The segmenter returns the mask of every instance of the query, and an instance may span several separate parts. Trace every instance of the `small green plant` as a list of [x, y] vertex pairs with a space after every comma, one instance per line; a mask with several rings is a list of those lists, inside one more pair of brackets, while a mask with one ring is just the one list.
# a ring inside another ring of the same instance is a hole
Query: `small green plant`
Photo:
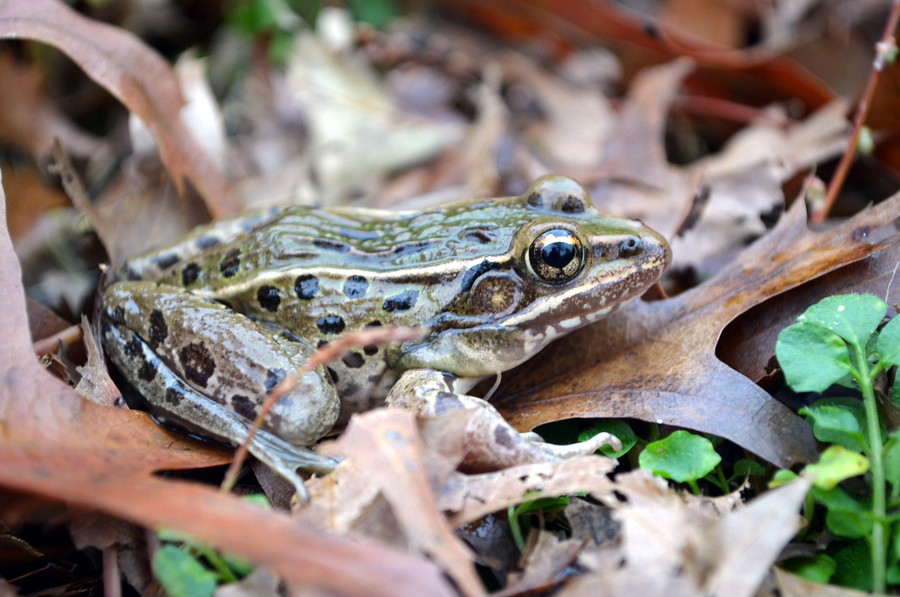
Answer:
[[[153, 554], [152, 565], [154, 575], [170, 597], [211, 597], [218, 585], [236, 582], [252, 571], [252, 566], [243, 560], [226, 553], [221, 553], [183, 533], [169, 529], [159, 529], [156, 534], [164, 544]], [[262, 495], [250, 495], [242, 499], [269, 508], [268, 500]]]
[[[798, 572], [811, 571], [808, 577], [817, 580], [826, 579], [857, 589], [884, 592], [886, 585], [900, 583], [900, 515], [900, 430], [887, 429], [886, 420], [900, 420], [895, 416], [899, 405], [898, 384], [894, 384], [892, 394], [879, 401], [875, 390], [876, 378], [900, 363], [900, 318], [893, 318], [878, 334], [877, 330], [887, 311], [887, 305], [876, 296], [851, 294], [829, 297], [812, 306], [779, 334], [775, 351], [787, 383], [795, 391], [821, 393], [834, 385], [858, 391], [863, 400], [850, 397], [823, 398], [801, 411], [807, 418], [817, 439], [830, 445], [822, 454], [819, 462], [808, 466], [805, 471], [816, 475], [809, 498], [825, 507], [825, 525], [837, 539], [830, 554], [810, 561], [794, 563], [793, 569]], [[864, 487], [847, 490], [839, 484], [846, 479], [866, 474]], [[796, 476], [789, 471], [781, 471], [774, 482], [781, 482]], [[812, 507], [807, 507], [807, 518], [812, 521]]]
[[658, 425], [651, 425], [652, 441], [648, 442], [638, 437], [628, 423], [617, 419], [601, 420], [589, 429], [582, 432], [578, 437], [578, 441], [584, 441], [601, 432], [607, 432], [617, 437], [622, 444], [622, 449], [614, 450], [609, 446], [601, 447], [601, 453], [612, 458], [621, 458], [636, 446], [640, 447], [636, 465], [658, 476], [680, 483], [686, 483], [697, 496], [702, 493], [698, 481], [703, 480], [717, 487], [723, 494], [729, 492], [733, 486], [749, 476], [763, 477], [767, 469], [754, 460], [742, 459], [734, 463], [731, 476], [726, 475], [721, 459], [715, 448], [722, 440], [713, 436], [705, 437], [683, 430], [676, 431], [664, 438], [658, 440]]
[[639, 463], [640, 467], [662, 477], [681, 483], [686, 483], [697, 496], [701, 493], [697, 481], [711, 473], [720, 463], [721, 459], [710, 440], [683, 430], [678, 430], [660, 440], [649, 443], [639, 455]]
[[553, 514], [564, 509], [569, 503], [569, 497], [564, 496], [555, 498], [543, 498], [525, 502], [517, 505], [508, 507], [507, 516], [514, 542], [521, 554], [526, 552], [525, 534], [530, 527], [529, 515], [535, 515], [542, 518], [549, 514]]

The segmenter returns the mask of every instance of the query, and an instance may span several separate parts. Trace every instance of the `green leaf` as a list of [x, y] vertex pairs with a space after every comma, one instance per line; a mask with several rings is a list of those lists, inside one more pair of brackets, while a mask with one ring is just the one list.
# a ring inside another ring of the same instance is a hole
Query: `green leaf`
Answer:
[[710, 472], [721, 462], [721, 458], [715, 451], [711, 442], [707, 439], [683, 430], [674, 432], [664, 439], [648, 444], [641, 453], [639, 457], [639, 463], [640, 467], [662, 477], [679, 482], [696, 481]]
[[819, 554], [810, 558], [794, 558], [780, 564], [781, 567], [809, 581], [825, 584], [830, 580], [836, 569], [836, 564], [833, 558], [825, 554]]
[[789, 387], [798, 392], [822, 392], [833, 384], [847, 375], [851, 370], [847, 346], [840, 336], [816, 323], [802, 322], [788, 327], [780, 332], [776, 345], [776, 355]]
[[392, 0], [349, 0], [349, 6], [352, 14], [357, 20], [368, 23], [374, 27], [381, 28], [388, 24], [398, 13], [397, 4]]
[[609, 457], [615, 458], [619, 458], [628, 452], [636, 443], [638, 438], [629, 424], [623, 420], [617, 419], [607, 419], [599, 421], [589, 429], [581, 432], [578, 436], [578, 441], [585, 441], [602, 432], [610, 433], [619, 439], [622, 445], [621, 449], [617, 451], [613, 450], [611, 446], [605, 445], [600, 448], [601, 453]]
[[864, 452], [867, 444], [864, 428], [865, 422], [863, 409], [853, 409], [842, 406], [828, 404], [825, 400], [820, 400], [811, 406], [800, 409], [799, 413], [808, 417], [807, 422], [812, 426], [815, 438], [824, 443], [836, 444], [854, 452]]
[[881, 361], [894, 366], [900, 365], [900, 317], [894, 316], [884, 327], [879, 334], [877, 342], [877, 349]]
[[857, 541], [838, 551], [834, 556], [836, 567], [835, 575], [830, 579], [835, 584], [868, 592], [872, 589], [871, 566], [871, 559], [868, 545], [862, 541]]
[[896, 488], [900, 488], [900, 431], [896, 431], [890, 435], [883, 448], [883, 456], [886, 480], [891, 483], [892, 487], [895, 489], [894, 494], [898, 493]]
[[764, 476], [767, 471], [766, 467], [754, 460], [748, 459], [741, 459], [734, 463], [733, 470], [732, 479], [737, 478], [741, 478], [749, 476]]
[[768, 485], [769, 489], [773, 489], [779, 486], [793, 481], [799, 478], [797, 474], [788, 469], [781, 469], [776, 471]]
[[871, 533], [872, 525], [872, 520], [867, 506], [856, 500], [839, 487], [835, 487], [827, 490], [813, 488], [811, 492], [814, 498], [827, 508], [826, 519], [826, 525], [835, 535], [850, 538], [858, 538], [867, 536]]
[[216, 575], [207, 569], [185, 551], [175, 546], [165, 545], [154, 553], [152, 565], [155, 576], [170, 597], [211, 597], [216, 587]]
[[869, 470], [869, 460], [861, 454], [847, 449], [839, 445], [831, 445], [821, 455], [819, 461], [806, 467], [806, 472], [815, 475], [813, 483], [815, 487], [828, 490], [832, 488], [845, 479], [863, 474]]
[[847, 294], [827, 297], [810, 307], [798, 318], [798, 322], [807, 322], [816, 323], [823, 326], [837, 334], [850, 344], [864, 349], [869, 338], [874, 332], [886, 313], [887, 305], [877, 296], [870, 294]]

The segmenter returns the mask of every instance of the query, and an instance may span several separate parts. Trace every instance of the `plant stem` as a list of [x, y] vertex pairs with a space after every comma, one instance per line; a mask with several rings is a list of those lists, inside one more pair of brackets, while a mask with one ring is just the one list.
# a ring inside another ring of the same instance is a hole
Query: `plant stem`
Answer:
[[872, 378], [863, 348], [855, 344], [853, 348], [858, 376], [857, 378], [863, 398], [867, 421], [868, 453], [871, 465], [872, 485], [872, 502], [873, 526], [870, 544], [872, 569], [872, 589], [874, 593], [884, 593], [886, 586], [886, 547], [885, 542], [889, 524], [886, 518], [886, 487], [883, 457], [883, 440], [877, 402], [874, 393]]
[[851, 137], [847, 147], [829, 184], [826, 197], [822, 207], [810, 216], [813, 223], [822, 223], [829, 213], [848, 173], [856, 153], [858, 141], [862, 127], [867, 117], [873, 96], [879, 80], [880, 75], [885, 65], [884, 50], [891, 45], [893, 33], [900, 19], [900, 0], [893, 0], [890, 13], [880, 41], [876, 48], [876, 53], [866, 86], [857, 104]]

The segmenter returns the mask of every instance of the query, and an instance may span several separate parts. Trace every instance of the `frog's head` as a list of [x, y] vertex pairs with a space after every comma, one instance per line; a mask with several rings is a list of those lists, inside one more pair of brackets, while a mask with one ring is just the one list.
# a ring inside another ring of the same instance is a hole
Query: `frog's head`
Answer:
[[432, 368], [471, 378], [504, 371], [525, 361], [556, 338], [596, 321], [622, 304], [640, 295], [660, 278], [672, 259], [669, 245], [663, 237], [640, 222], [604, 214], [595, 209], [586, 191], [573, 180], [556, 175], [539, 178], [524, 195], [505, 200], [509, 209], [521, 214], [513, 218], [497, 218], [501, 226], [515, 226], [502, 237], [510, 239], [502, 250], [466, 270], [454, 302], [432, 324], [430, 334], [420, 341], [403, 345], [395, 366], [401, 369]]

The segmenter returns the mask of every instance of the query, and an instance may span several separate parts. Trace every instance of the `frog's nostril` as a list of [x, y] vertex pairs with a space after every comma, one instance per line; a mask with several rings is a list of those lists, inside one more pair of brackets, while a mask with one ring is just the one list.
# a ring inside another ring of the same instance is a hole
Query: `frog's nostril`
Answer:
[[620, 256], [625, 257], [632, 256], [640, 252], [643, 248], [643, 243], [638, 237], [629, 237], [620, 243]]

